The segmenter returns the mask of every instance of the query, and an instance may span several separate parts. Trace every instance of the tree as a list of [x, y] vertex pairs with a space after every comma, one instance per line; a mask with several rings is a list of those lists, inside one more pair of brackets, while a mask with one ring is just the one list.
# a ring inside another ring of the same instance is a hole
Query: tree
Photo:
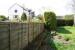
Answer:
[[46, 27], [51, 30], [56, 30], [56, 14], [53, 12], [45, 12], [44, 15], [46, 22]]
[[73, 20], [74, 18], [73, 14], [71, 15], [65, 15], [65, 20]]
[[0, 21], [5, 21], [7, 19], [4, 15], [0, 15]]
[[45, 22], [44, 17], [44, 16], [40, 14], [36, 17], [43, 22]]
[[65, 23], [66, 25], [70, 25], [70, 21], [72, 24], [73, 19], [74, 21], [74, 16], [72, 15], [65, 15]]
[[49, 16], [49, 12], [45, 12], [44, 15], [46, 23], [47, 22], [50, 15]]
[[23, 21], [27, 20], [27, 17], [25, 13], [23, 13], [21, 17], [21, 21], [22, 19]]

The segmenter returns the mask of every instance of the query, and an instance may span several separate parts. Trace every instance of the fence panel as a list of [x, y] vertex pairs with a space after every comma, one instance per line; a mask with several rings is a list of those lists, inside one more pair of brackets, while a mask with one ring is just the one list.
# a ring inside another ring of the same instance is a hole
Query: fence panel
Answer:
[[1, 24], [0, 22], [0, 50], [7, 50], [5, 49], [9, 50], [9, 24], [7, 23], [2, 22]]
[[23, 23], [22, 26], [22, 48], [26, 47], [28, 43], [28, 23]]
[[28, 37], [29, 35], [29, 40], [28, 38], [29, 44], [33, 39], [33, 23], [29, 23], [29, 28], [28, 28], [29, 30], [28, 35], [29, 33]]
[[33, 37], [35, 39], [37, 35], [37, 24], [38, 23], [34, 24], [34, 28], [33, 33], [34, 34]]
[[26, 23], [12, 22], [0, 22], [0, 50], [23, 50], [23, 48], [27, 46], [29, 42], [30, 44], [32, 41], [33, 40], [41, 33], [43, 32], [44, 28], [44, 24], [42, 23]]
[[10, 49], [13, 50], [19, 50], [19, 36], [21, 28], [21, 27], [20, 23], [10, 23]]
[[18, 34], [19, 42], [19, 48], [18, 46], [19, 49], [17, 50], [22, 50], [22, 26], [20, 22], [18, 26], [19, 26]]

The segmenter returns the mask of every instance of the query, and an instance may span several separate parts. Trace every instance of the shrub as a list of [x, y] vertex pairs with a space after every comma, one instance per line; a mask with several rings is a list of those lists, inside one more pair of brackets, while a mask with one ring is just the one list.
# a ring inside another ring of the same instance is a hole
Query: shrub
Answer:
[[70, 25], [73, 21], [74, 20], [74, 16], [72, 15], [65, 15], [65, 23], [66, 25]]
[[52, 30], [56, 30], [56, 16], [54, 12], [45, 12], [44, 15], [46, 21], [46, 25], [45, 23], [46, 28]]
[[43, 20], [43, 19], [40, 15], [38, 18], [39, 20]]
[[5, 21], [7, 19], [4, 15], [0, 15], [0, 21]]
[[25, 13], [23, 13], [21, 17], [22, 22], [23, 21], [27, 20], [27, 17]]
[[57, 22], [57, 26], [72, 26], [73, 24], [73, 20], [68, 20], [62, 19], [58, 19]]
[[74, 19], [74, 15], [65, 15], [65, 20], [73, 20]]

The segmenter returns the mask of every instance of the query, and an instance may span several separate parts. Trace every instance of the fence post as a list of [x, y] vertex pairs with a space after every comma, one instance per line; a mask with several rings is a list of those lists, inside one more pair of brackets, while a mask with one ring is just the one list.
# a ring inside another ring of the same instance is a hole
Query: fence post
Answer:
[[10, 47], [10, 27], [11, 29], [10, 25], [10, 21], [8, 25], [9, 27], [9, 50], [11, 50]]

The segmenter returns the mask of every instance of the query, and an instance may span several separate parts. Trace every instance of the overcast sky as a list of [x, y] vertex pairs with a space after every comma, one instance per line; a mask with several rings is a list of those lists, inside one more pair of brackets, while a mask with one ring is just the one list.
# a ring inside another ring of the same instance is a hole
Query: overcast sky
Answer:
[[0, 14], [8, 15], [8, 11], [9, 7], [10, 7], [15, 3], [19, 3], [17, 4], [23, 5], [27, 8], [31, 9], [37, 13], [35, 14], [37, 14], [41, 13], [47, 10], [49, 10], [53, 11], [58, 15], [63, 15], [71, 13], [71, 11], [68, 7], [68, 3], [72, 1], [69, 0], [0, 0]]

